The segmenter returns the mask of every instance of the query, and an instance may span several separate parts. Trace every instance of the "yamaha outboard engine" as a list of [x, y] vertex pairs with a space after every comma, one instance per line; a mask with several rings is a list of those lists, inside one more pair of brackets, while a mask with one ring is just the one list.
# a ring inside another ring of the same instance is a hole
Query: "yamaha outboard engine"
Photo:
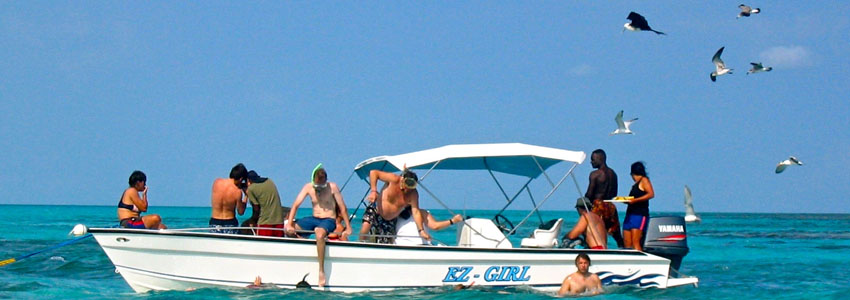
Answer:
[[687, 244], [687, 240], [686, 223], [683, 217], [675, 216], [660, 216], [650, 218], [649, 225], [647, 229], [646, 237], [644, 247], [645, 252], [666, 258], [671, 260], [671, 268], [678, 271], [683, 258], [689, 251]]

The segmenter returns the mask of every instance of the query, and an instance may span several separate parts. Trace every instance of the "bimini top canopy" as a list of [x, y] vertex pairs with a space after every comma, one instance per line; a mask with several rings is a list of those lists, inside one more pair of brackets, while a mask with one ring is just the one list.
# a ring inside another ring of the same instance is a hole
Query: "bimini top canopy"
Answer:
[[563, 161], [581, 164], [587, 156], [584, 152], [559, 149], [518, 143], [496, 143], [494, 144], [471, 144], [451, 145], [398, 155], [373, 157], [358, 164], [355, 168], [357, 175], [362, 179], [368, 178], [370, 171], [375, 169], [390, 172], [400, 171], [405, 165], [410, 169], [485, 170], [534, 178], [538, 177], [543, 171], [556, 164]]

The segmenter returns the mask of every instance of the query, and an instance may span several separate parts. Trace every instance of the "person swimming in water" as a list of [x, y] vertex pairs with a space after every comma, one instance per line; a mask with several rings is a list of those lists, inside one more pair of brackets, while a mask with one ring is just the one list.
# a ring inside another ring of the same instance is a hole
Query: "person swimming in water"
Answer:
[[596, 274], [588, 272], [592, 261], [586, 253], [579, 253], [575, 260], [577, 271], [567, 276], [562, 283], [558, 295], [560, 297], [567, 295], [575, 295], [587, 293], [589, 295], [597, 295], [603, 291], [600, 278]]

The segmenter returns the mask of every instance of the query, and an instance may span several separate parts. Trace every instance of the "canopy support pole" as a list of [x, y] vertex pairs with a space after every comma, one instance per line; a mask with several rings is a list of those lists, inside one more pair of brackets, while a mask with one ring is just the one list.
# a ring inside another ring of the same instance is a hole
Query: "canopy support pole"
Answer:
[[[505, 235], [504, 241], [508, 236], [512, 234], [526, 222], [530, 217], [535, 212], [539, 209], [539, 207], [543, 205], [558, 188], [566, 179], [568, 176], [572, 175], [573, 170], [577, 167], [578, 163], [574, 163], [572, 167], [568, 171], [554, 186], [546, 195], [540, 204], [536, 205], [529, 214], [524, 217], [522, 221], [517, 224], [509, 233]], [[541, 172], [545, 174], [545, 169]]]

